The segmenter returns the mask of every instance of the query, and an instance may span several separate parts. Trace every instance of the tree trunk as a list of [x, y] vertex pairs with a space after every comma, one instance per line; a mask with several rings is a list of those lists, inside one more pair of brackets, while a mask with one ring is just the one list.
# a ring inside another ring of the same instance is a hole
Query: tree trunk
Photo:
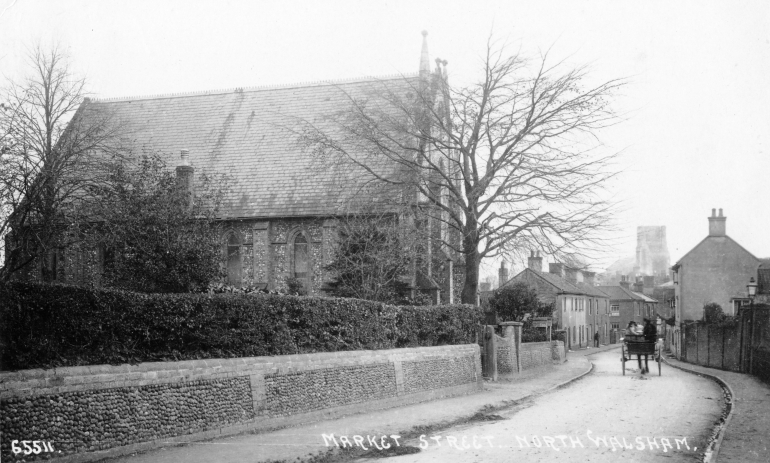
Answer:
[[468, 217], [463, 238], [463, 248], [465, 260], [465, 279], [461, 297], [462, 303], [476, 305], [477, 301], [479, 272], [480, 259], [478, 249], [478, 232], [475, 221], [472, 217]]

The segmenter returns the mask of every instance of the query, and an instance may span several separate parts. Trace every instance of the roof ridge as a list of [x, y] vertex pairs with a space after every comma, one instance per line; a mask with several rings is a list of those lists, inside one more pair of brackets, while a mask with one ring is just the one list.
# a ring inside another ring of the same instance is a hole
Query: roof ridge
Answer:
[[281, 84], [265, 85], [219, 89], [186, 92], [155, 94], [118, 97], [108, 97], [104, 98], [90, 97], [88, 101], [95, 102], [113, 102], [156, 99], [162, 99], [184, 97], [214, 95], [247, 91], [251, 92], [277, 89], [298, 88], [355, 83], [361, 83], [369, 81], [377, 81], [394, 80], [398, 78], [411, 78], [418, 77], [418, 73], [411, 73], [407, 74], [393, 74], [378, 76], [371, 76], [355, 78], [347, 78], [300, 82]]

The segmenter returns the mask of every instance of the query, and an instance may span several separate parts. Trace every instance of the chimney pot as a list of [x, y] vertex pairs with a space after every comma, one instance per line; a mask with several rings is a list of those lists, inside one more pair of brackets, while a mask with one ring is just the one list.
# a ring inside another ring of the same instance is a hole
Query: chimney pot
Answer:
[[192, 208], [194, 192], [194, 168], [190, 165], [189, 158], [189, 150], [183, 149], [181, 152], [181, 162], [176, 168], [176, 175], [177, 187], [186, 193], [186, 201], [188, 209]]
[[719, 212], [719, 216], [716, 216], [715, 209], [712, 209], [712, 216], [708, 218], [709, 224], [709, 236], [726, 236], [726, 217], [723, 216], [723, 211], [720, 207]]
[[564, 277], [564, 265], [561, 263], [550, 263], [549, 266], [549, 273], [557, 275], [561, 277]]
[[188, 166], [190, 165], [189, 160], [189, 150], [185, 149], [181, 149], [181, 161], [180, 165], [183, 166]]
[[528, 269], [535, 270], [542, 273], [543, 267], [542, 262], [542, 258], [539, 254], [539, 250], [536, 254], [535, 251], [531, 251], [531, 255], [528, 260]]

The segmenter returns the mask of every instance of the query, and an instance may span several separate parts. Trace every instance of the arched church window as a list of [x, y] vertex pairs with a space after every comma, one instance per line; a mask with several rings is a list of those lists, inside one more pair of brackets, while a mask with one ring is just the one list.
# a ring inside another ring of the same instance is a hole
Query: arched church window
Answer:
[[307, 239], [303, 233], [298, 233], [294, 239], [293, 248], [293, 276], [302, 281], [307, 290], [309, 287], [310, 266], [309, 259], [309, 244]]
[[242, 274], [241, 249], [241, 237], [235, 232], [231, 232], [228, 237], [226, 245], [227, 267], [227, 284], [238, 287], [242, 286]]

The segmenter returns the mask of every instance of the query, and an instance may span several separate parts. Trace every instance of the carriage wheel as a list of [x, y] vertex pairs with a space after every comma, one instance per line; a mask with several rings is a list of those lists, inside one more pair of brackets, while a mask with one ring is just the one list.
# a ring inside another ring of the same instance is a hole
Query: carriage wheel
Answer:
[[625, 376], [625, 364], [626, 364], [625, 360], [626, 358], [625, 347], [626, 346], [622, 345], [622, 358], [621, 356], [622, 370], [623, 376]]
[[662, 350], [659, 346], [658, 351], [658, 361], [657, 359], [658, 364], [659, 376], [661, 376], [661, 372], [662, 354]]

